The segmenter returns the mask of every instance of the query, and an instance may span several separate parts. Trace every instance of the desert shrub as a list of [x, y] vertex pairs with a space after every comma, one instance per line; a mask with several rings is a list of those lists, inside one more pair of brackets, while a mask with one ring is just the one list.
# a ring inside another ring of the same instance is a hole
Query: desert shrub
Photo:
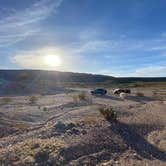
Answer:
[[80, 101], [86, 101], [90, 100], [86, 94], [85, 92], [82, 92], [76, 95], [73, 95], [72, 98], [73, 98], [73, 102], [76, 103]]
[[3, 97], [2, 100], [3, 103], [8, 103], [12, 101], [11, 97], [5, 96], [7, 97]]
[[136, 96], [143, 97], [144, 95], [145, 94], [141, 92], [138, 92], [137, 91]]
[[114, 108], [110, 107], [103, 107], [99, 108], [100, 113], [104, 116], [104, 118], [108, 120], [115, 121], [117, 120], [117, 112], [112, 109]]
[[29, 102], [32, 104], [37, 102], [38, 98], [35, 96], [30, 96], [29, 98]]
[[79, 93], [81, 94], [73, 95], [72, 98], [74, 103], [77, 104], [81, 102], [85, 102], [87, 104], [92, 104], [93, 102], [92, 97], [88, 95], [87, 95], [84, 93]]
[[78, 94], [78, 99], [81, 100], [86, 100], [86, 96], [85, 92], [80, 92], [82, 93]]
[[44, 106], [43, 111], [48, 111], [48, 109], [49, 108], [45, 107]]
[[72, 98], [74, 103], [77, 103], [78, 101], [78, 96], [77, 95], [73, 95]]
[[158, 92], [154, 91], [152, 93], [153, 96], [157, 95], [157, 93]]

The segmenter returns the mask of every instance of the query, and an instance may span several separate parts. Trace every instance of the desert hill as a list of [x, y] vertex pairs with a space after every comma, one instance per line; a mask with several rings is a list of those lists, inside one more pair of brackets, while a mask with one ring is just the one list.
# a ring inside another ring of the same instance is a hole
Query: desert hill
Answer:
[[138, 83], [142, 85], [142, 84], [147, 83], [145, 84], [152, 83], [157, 83], [162, 82], [166, 83], [166, 77], [158, 78], [150, 78], [128, 77], [115, 77], [103, 75], [88, 74], [82, 73], [63, 72], [55, 71], [33, 70], [0, 70], [0, 93], [1, 95], [10, 94], [17, 94], [42, 93], [46, 93], [48, 94], [61, 92], [64, 88], [69, 87], [85, 87], [89, 86], [91, 87], [100, 86], [109, 87], [113, 85], [122, 84], [131, 84], [135, 86], [137, 86]]

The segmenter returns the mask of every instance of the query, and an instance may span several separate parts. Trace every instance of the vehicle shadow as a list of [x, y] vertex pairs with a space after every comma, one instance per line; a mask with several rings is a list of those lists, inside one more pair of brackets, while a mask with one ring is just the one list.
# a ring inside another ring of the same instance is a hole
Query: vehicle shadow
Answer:
[[145, 102], [154, 101], [154, 99], [150, 97], [144, 96], [141, 97], [137, 96], [127, 96], [126, 99], [129, 100], [136, 102]]
[[118, 97], [117, 97], [106, 95], [102, 96], [96, 96], [104, 99], [116, 100], [118, 101], [122, 101], [124, 100]]
[[[145, 125], [144, 124], [136, 125], [131, 124], [131, 125], [117, 121], [118, 122], [110, 122], [111, 124], [111, 130], [116, 134], [120, 135], [122, 139], [126, 142], [127, 145], [137, 152], [140, 156], [144, 158], [151, 159], [155, 158], [162, 161], [166, 161], [166, 152], [163, 151], [153, 145], [146, 140], [142, 135], [142, 134], [146, 134], [151, 131], [153, 131], [155, 130], [155, 126]], [[142, 130], [141, 132], [139, 131], [139, 132], [136, 130]]]

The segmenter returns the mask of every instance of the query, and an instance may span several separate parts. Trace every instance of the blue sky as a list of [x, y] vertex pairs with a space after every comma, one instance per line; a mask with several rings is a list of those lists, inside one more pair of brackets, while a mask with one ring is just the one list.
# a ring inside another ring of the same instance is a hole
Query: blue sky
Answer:
[[[67, 71], [93, 73], [110, 75], [115, 76], [139, 76], [144, 77], [159, 76], [166, 76], [166, 1], [164, 0], [79, 0], [0, 0], [0, 69], [39, 69]], [[47, 65], [42, 62], [42, 57], [50, 54], [57, 55], [61, 60], [61, 64], [56, 66]]]

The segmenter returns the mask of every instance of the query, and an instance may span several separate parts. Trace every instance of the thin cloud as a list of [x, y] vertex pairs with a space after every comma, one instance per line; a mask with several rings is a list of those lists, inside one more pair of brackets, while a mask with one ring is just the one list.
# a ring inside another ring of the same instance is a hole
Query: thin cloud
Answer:
[[151, 39], [146, 39], [142, 40], [138, 39], [132, 39], [128, 37], [124, 37], [126, 38], [112, 39], [105, 40], [97, 39], [90, 39], [85, 41], [83, 40], [77, 43], [75, 43], [75, 48], [73, 44], [73, 48], [74, 48], [76, 53], [81, 53], [79, 54], [86, 53], [110, 53], [108, 52], [117, 54], [133, 52], [137, 51], [138, 52], [142, 51], [146, 52], [155, 51], [166, 51], [166, 38], [158, 37]]
[[21, 11], [15, 12], [8, 16], [0, 20], [0, 47], [4, 47], [18, 42], [24, 39], [29, 36], [35, 35], [35, 34], [41, 30], [37, 27], [39, 27], [39, 23], [51, 15], [51, 13], [55, 12], [61, 4], [63, 0], [41, 0], [36, 3], [32, 4], [29, 8], [27, 8]]
[[166, 77], [166, 65], [152, 65], [150, 66], [138, 68], [133, 71], [134, 70], [126, 71], [122, 70], [108, 69], [102, 70], [98, 72], [101, 74], [102, 74], [118, 77]]
[[133, 75], [145, 77], [166, 77], [166, 65], [158, 66], [153, 66], [155, 65], [151, 66], [150, 66], [142, 68], [137, 69]]
[[[100, 30], [95, 30], [90, 28], [88, 29], [81, 31], [78, 38], [79, 38], [79, 42], [75, 43], [75, 52], [78, 53], [110, 53], [108, 52], [114, 53], [118, 53], [118, 54], [122, 53], [124, 54], [125, 53], [137, 51], [140, 52], [145, 51], [143, 52], [157, 51], [161, 51], [166, 50], [166, 33], [164, 32], [161, 34], [157, 34], [159, 35], [152, 38], [147, 39], [135, 39], [126, 34], [121, 34], [115, 38], [110, 36], [110, 38], [104, 39], [101, 38], [103, 32], [98, 31]], [[73, 47], [74, 49], [74, 44]]]

